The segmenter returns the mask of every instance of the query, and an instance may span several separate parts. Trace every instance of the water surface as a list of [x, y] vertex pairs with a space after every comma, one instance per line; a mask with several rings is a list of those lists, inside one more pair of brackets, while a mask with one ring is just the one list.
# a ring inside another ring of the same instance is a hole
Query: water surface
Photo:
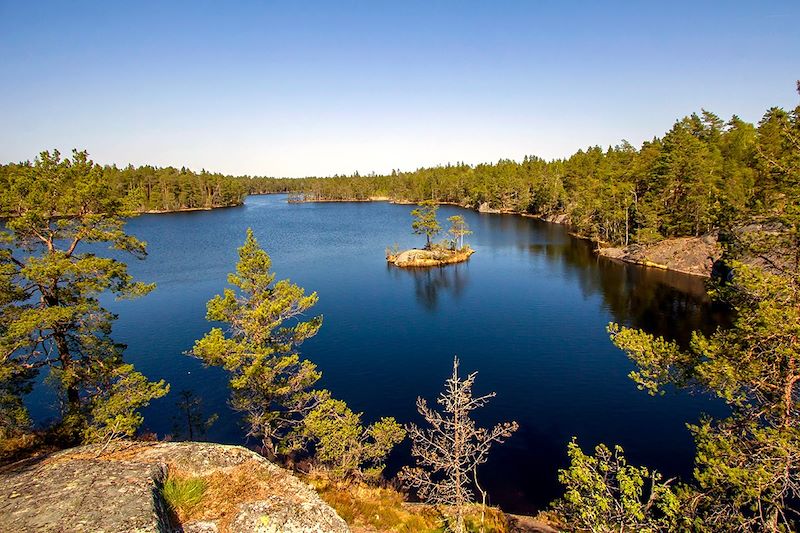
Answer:
[[[204, 319], [206, 301], [222, 289], [249, 226], [272, 258], [274, 271], [320, 296], [315, 311], [325, 316], [321, 333], [304, 344], [302, 350], [323, 372], [322, 384], [370, 421], [385, 415], [419, 423], [414, 402], [418, 394], [433, 401], [450, 372], [454, 354], [461, 358], [463, 371], [478, 371], [475, 393], [497, 392], [497, 397], [477, 414], [481, 425], [516, 419], [521, 429], [504, 445], [496, 449], [481, 474], [493, 502], [518, 513], [539, 510], [559, 494], [556, 470], [566, 464], [566, 445], [573, 435], [586, 450], [599, 442], [623, 445], [631, 462], [641, 462], [671, 474], [690, 475], [694, 449], [685, 424], [719, 407], [707, 399], [676, 392], [653, 398], [638, 390], [627, 376], [634, 366], [610, 342], [604, 327], [613, 320], [686, 341], [692, 328], [712, 329], [714, 321], [699, 278], [611, 262], [594, 256], [589, 243], [569, 236], [565, 227], [516, 216], [481, 214], [446, 205], [439, 210], [440, 221], [454, 214], [463, 215], [474, 232], [467, 240], [476, 251], [468, 263], [427, 270], [400, 270], [385, 264], [384, 249], [395, 242], [402, 248], [423, 244], [423, 239], [410, 233], [410, 206], [375, 203], [286, 204], [285, 196], [250, 196], [243, 207], [200, 212], [140, 216], [129, 223], [129, 231], [149, 243], [146, 261], [129, 261], [136, 278], [158, 284], [154, 293], [133, 302], [106, 302], [119, 315], [114, 338], [128, 344], [127, 358], [151, 379], [166, 379], [173, 387], [169, 396], [146, 409], [146, 427], [162, 435], [172, 431], [178, 391], [190, 389], [203, 397], [207, 411], [221, 414], [207, 439], [238, 444], [244, 441], [236, 415], [226, 408], [226, 376], [218, 369], [208, 369], [183, 353], [211, 327]], [[393, 455], [390, 473], [409, 459], [407, 444]]]

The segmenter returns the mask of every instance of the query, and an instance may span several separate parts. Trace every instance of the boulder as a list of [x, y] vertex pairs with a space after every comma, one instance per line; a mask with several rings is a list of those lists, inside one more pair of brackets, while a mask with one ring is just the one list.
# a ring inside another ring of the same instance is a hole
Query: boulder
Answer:
[[[286, 470], [245, 448], [207, 443], [127, 443], [114, 443], [105, 450], [95, 446], [80, 447], [9, 465], [0, 470], [0, 531], [29, 532], [128, 532], [147, 533], [181, 531], [189, 533], [242, 532], [284, 532], [347, 533], [350, 529], [337, 513], [321, 499], [313, 489]], [[215, 487], [226, 486], [228, 478], [247, 473], [247, 490], [235, 491], [235, 496], [224, 502], [225, 511], [217, 512], [213, 509], [201, 509], [201, 518], [178, 525], [172, 523], [160, 489], [170, 472], [178, 472], [183, 476], [214, 479]]]

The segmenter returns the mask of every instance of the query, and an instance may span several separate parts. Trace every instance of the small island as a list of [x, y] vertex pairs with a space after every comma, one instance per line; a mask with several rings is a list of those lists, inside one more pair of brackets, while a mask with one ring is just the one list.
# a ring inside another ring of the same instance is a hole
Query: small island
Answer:
[[413, 218], [412, 229], [415, 234], [426, 236], [427, 242], [423, 249], [413, 249], [400, 251], [397, 246], [386, 249], [386, 260], [395, 266], [405, 268], [429, 267], [440, 266], [467, 261], [474, 252], [469, 245], [464, 244], [464, 236], [472, 233], [469, 229], [463, 217], [459, 215], [455, 215], [448, 218], [451, 226], [447, 232], [450, 237], [438, 243], [432, 241], [443, 230], [437, 218], [438, 207], [434, 201], [427, 201], [420, 204], [420, 207], [410, 212]]

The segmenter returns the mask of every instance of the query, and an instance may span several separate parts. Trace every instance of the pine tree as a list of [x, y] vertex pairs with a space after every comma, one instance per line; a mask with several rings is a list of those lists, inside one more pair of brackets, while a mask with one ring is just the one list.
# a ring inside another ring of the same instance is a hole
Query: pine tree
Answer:
[[218, 419], [216, 412], [208, 417], [204, 416], [202, 405], [203, 403], [202, 398], [198, 396], [191, 390], [182, 390], [179, 394], [179, 400], [175, 403], [179, 413], [174, 418], [174, 429], [173, 438], [180, 438], [184, 436], [190, 441], [192, 441], [199, 437], [204, 437], [210, 428]]
[[463, 217], [459, 215], [455, 215], [448, 218], [448, 221], [452, 224], [448, 232], [453, 238], [453, 244], [455, 247], [457, 242], [458, 249], [464, 248], [463, 237], [472, 233]]
[[697, 445], [696, 469], [697, 495], [686, 506], [687, 512], [695, 512], [709, 531], [793, 531], [798, 527], [800, 487], [800, 408], [800, 293], [793, 279], [768, 273], [756, 267], [735, 262], [733, 282], [717, 286], [712, 295], [734, 307], [735, 320], [731, 328], [719, 330], [707, 337], [695, 331], [688, 350], [682, 350], [675, 343], [638, 331], [611, 324], [610, 330], [614, 343], [625, 351], [639, 366], [631, 375], [640, 387], [655, 395], [671, 383], [716, 395], [728, 404], [731, 415], [720, 419], [707, 418], [690, 427]]
[[68, 441], [81, 435], [88, 440], [104, 439], [109, 435], [131, 435], [142, 421], [136, 409], [167, 393], [169, 387], [162, 381], [152, 383], [123, 362], [124, 345], [116, 343], [110, 337], [114, 315], [100, 305], [98, 297], [107, 291], [121, 298], [134, 298], [148, 293], [154, 286], [133, 281], [124, 262], [86, 250], [87, 245], [108, 245], [111, 249], [126, 252], [137, 258], [145, 258], [145, 244], [124, 231], [125, 217], [130, 215], [102, 177], [101, 169], [88, 159], [87, 153], [74, 151], [71, 159], [61, 159], [59, 152], [44, 151], [32, 164], [19, 166], [4, 175], [0, 198], [7, 221], [0, 237], [0, 385], [5, 401], [13, 404], [11, 424], [24, 421], [21, 403], [13, 401], [14, 394], [27, 392], [31, 386], [22, 384], [42, 370], [48, 370], [64, 399], [60, 427]]
[[272, 457], [291, 448], [299, 437], [301, 420], [318, 401], [321, 393], [311, 389], [321, 375], [309, 360], [301, 360], [297, 346], [317, 333], [322, 323], [321, 315], [304, 321], [303, 316], [317, 301], [316, 293], [306, 295], [303, 289], [287, 280], [275, 281], [275, 274], [271, 272], [271, 259], [259, 245], [252, 230], [248, 228], [245, 243], [240, 249], [235, 273], [229, 274], [228, 281], [236, 289], [227, 289], [207, 302], [207, 320], [225, 323], [226, 329], [216, 327], [195, 343], [192, 354], [208, 365], [222, 367], [230, 373], [231, 407], [244, 414], [248, 435], [261, 439], [263, 453]]
[[392, 417], [385, 417], [365, 428], [361, 421], [361, 414], [352, 412], [344, 401], [327, 398], [322, 401], [308, 414], [303, 423], [303, 435], [315, 443], [315, 458], [321, 463], [328, 466], [332, 475], [336, 478], [362, 478], [373, 481], [380, 479], [385, 466], [385, 459], [394, 447], [405, 438], [406, 431]]
[[432, 245], [432, 239], [436, 237], [441, 231], [441, 226], [436, 218], [438, 207], [433, 201], [420, 202], [420, 207], [411, 211], [411, 215], [415, 218], [412, 222], [412, 229], [415, 234], [421, 235], [425, 235], [427, 240], [426, 248], [430, 249]]

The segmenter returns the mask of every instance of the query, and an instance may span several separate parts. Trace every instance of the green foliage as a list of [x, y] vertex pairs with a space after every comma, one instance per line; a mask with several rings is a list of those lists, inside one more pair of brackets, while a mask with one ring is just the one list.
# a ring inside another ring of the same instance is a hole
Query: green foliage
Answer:
[[440, 233], [442, 228], [437, 219], [437, 215], [438, 207], [434, 201], [425, 201], [420, 203], [419, 207], [411, 211], [411, 215], [414, 219], [412, 222], [412, 229], [415, 234], [426, 236], [427, 242], [426, 248], [430, 249], [433, 238]]
[[162, 495], [167, 505], [171, 511], [178, 515], [185, 515], [189, 513], [203, 501], [203, 497], [206, 490], [206, 483], [202, 478], [186, 477], [187, 478], [170, 475], [166, 480], [162, 488]]
[[472, 234], [472, 233], [463, 217], [459, 215], [455, 215], [447, 218], [451, 225], [451, 226], [448, 230], [448, 234], [452, 235], [452, 247], [455, 248], [456, 246], [460, 249], [464, 248], [463, 238], [467, 235]]
[[31, 421], [23, 402], [23, 396], [32, 390], [32, 379], [35, 373], [12, 361], [8, 361], [0, 366], [0, 441], [25, 433], [31, 426]]
[[[142, 420], [135, 409], [164, 394], [167, 389], [163, 382], [150, 383], [121, 360], [124, 346], [113, 342], [110, 336], [114, 316], [99, 304], [99, 295], [109, 292], [120, 298], [138, 297], [152, 290], [154, 286], [137, 282], [128, 273], [126, 264], [119, 260], [83, 251], [86, 244], [101, 244], [143, 259], [146, 245], [124, 231], [125, 218], [131, 215], [104, 179], [102, 169], [89, 160], [86, 152], [74, 151], [71, 159], [64, 159], [55, 151], [41, 153], [33, 164], [6, 166], [0, 173], [0, 210], [8, 218], [0, 235], [0, 399], [9, 409], [2, 420], [5, 433], [28, 423], [20, 397], [31, 390], [32, 379], [42, 370], [49, 370], [49, 381], [57, 386], [63, 397], [61, 432], [68, 440], [82, 434], [90, 439], [100, 434], [131, 434]], [[122, 405], [127, 399], [132, 403], [129, 407]]]
[[[695, 331], [688, 349], [682, 350], [675, 343], [613, 324], [608, 327], [613, 341], [639, 365], [631, 378], [650, 393], [660, 392], [666, 385], [676, 385], [715, 395], [727, 403], [731, 415], [720, 419], [707, 418], [689, 427], [696, 441], [695, 485], [682, 488], [683, 512], [695, 531], [796, 531], [800, 525], [800, 421], [798, 407], [800, 370], [800, 207], [800, 106], [789, 112], [775, 108], [768, 111], [756, 129], [734, 117], [725, 132], [717, 126], [700, 128], [706, 138], [719, 139], [722, 173], [735, 176], [733, 183], [716, 183], [722, 192], [715, 207], [718, 222], [724, 229], [725, 257], [733, 273], [731, 282], [712, 284], [711, 295], [733, 308], [735, 320], [731, 327], [706, 336]], [[736, 231], [748, 212], [755, 217], [746, 231]], [[706, 154], [702, 163], [711, 176], [708, 165], [718, 164], [714, 154]], [[692, 209], [704, 209], [696, 196]], [[703, 116], [707, 123], [713, 123], [712, 117]]]
[[252, 231], [248, 229], [244, 245], [240, 249], [236, 272], [229, 275], [227, 281], [237, 289], [227, 289], [207, 302], [207, 320], [226, 323], [226, 330], [216, 327], [195, 343], [192, 354], [211, 366], [221, 366], [230, 373], [231, 407], [243, 413], [248, 427], [248, 435], [261, 439], [265, 453], [273, 455], [297, 445], [298, 429], [302, 418], [317, 402], [321, 393], [310, 389], [321, 375], [309, 360], [301, 360], [297, 348], [306, 339], [316, 334], [322, 323], [321, 315], [304, 321], [300, 319], [317, 301], [316, 292], [305, 296], [304, 289], [285, 280], [274, 282], [275, 274], [270, 272], [271, 260], [257, 242]]
[[568, 524], [579, 529], [598, 533], [620, 531], [656, 532], [675, 528], [680, 511], [679, 499], [667, 482], [662, 482], [662, 476], [657, 472], [627, 464], [621, 447], [615, 446], [613, 453], [603, 444], [598, 445], [593, 456], [584, 454], [574, 438], [568, 447], [570, 468], [559, 470], [559, 480], [565, 487], [564, 497], [553, 504], [553, 508]]
[[333, 475], [337, 478], [362, 477], [373, 480], [380, 478], [385, 465], [385, 460], [391, 450], [405, 438], [405, 430], [392, 418], [384, 418], [365, 428], [361, 421], [361, 414], [353, 413], [343, 401], [328, 398], [321, 402], [309, 412], [303, 423], [303, 434], [316, 444], [316, 459], [330, 467]]
[[728, 404], [732, 415], [720, 420], [708, 419], [690, 427], [697, 444], [696, 477], [699, 503], [695, 511], [707, 528], [714, 531], [740, 530], [791, 531], [797, 526], [797, 498], [800, 494], [800, 423], [798, 419], [798, 384], [800, 380], [800, 300], [796, 276], [780, 276], [734, 261], [734, 282], [716, 286], [712, 294], [734, 307], [736, 319], [731, 328], [719, 330], [707, 337], [696, 332], [687, 351], [680, 350], [675, 344], [643, 333], [614, 325], [610, 327], [613, 341], [640, 366], [632, 377], [652, 393], [669, 384], [676, 384], [716, 395]]
[[[493, 210], [549, 216], [565, 213], [581, 235], [617, 244], [648, 243], [667, 237], [697, 235], [715, 229], [729, 230], [745, 222], [797, 211], [800, 180], [798, 173], [800, 126], [798, 108], [789, 112], [775, 107], [767, 111], [757, 127], [734, 116], [726, 123], [708, 110], [679, 119], [663, 137], [646, 141], [637, 149], [625, 141], [606, 149], [594, 145], [567, 158], [547, 161], [529, 155], [520, 162], [505, 160], [475, 165], [461, 163], [380, 175], [322, 178], [253, 180], [251, 184], [261, 191], [303, 191], [309, 199], [364, 200], [378, 196], [404, 202], [446, 202], [474, 208], [483, 205]], [[425, 234], [424, 223], [419, 234]]]
[[[134, 167], [130, 165], [124, 168], [93, 165], [92, 172], [96, 174], [98, 183], [102, 184], [108, 197], [133, 212], [164, 211], [187, 209], [200, 209], [225, 206], [240, 205], [250, 185], [248, 179], [229, 176], [204, 171], [194, 172], [185, 168], [178, 169], [171, 167], [161, 168], [150, 166]], [[0, 215], [7, 216], [15, 212], [20, 194], [26, 195], [30, 191], [3, 187], [9, 182], [14, 180], [13, 176], [31, 171], [38, 163], [23, 162], [0, 165]], [[62, 213], [72, 213], [75, 204], [68, 200], [62, 208]], [[38, 190], [43, 200], [50, 199], [45, 190]], [[87, 188], [83, 193], [92, 192]]]
[[170, 388], [162, 379], [158, 382], [150, 382], [140, 373], [135, 371], [132, 365], [126, 364], [116, 368], [111, 375], [102, 377], [107, 381], [99, 389], [98, 394], [92, 397], [88, 424], [83, 431], [83, 442], [103, 442], [116, 438], [133, 436], [138, 427], [143, 423], [143, 416], [137, 411], [147, 406], [151, 400], [165, 396]]

